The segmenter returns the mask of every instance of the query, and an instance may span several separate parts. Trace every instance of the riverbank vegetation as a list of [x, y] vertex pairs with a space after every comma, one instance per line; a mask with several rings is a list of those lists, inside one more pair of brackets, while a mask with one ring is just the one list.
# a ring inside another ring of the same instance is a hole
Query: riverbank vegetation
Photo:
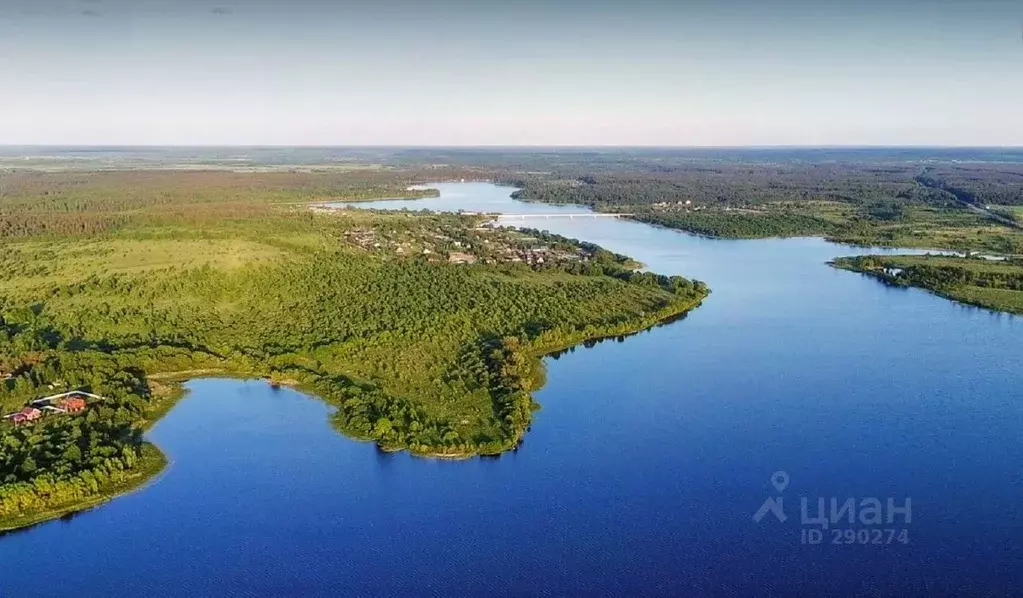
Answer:
[[930, 255], [925, 256], [864, 256], [839, 258], [833, 263], [837, 267], [868, 274], [892, 285], [923, 288], [953, 300], [994, 310], [1023, 315], [1023, 260], [995, 261], [977, 257], [967, 258]]
[[546, 172], [508, 174], [505, 182], [520, 187], [517, 198], [541, 202], [583, 204], [599, 211], [630, 213], [637, 220], [714, 237], [741, 238], [814, 235], [852, 244], [971, 250], [1023, 255], [1023, 231], [1019, 226], [1019, 208], [1023, 207], [1023, 166], [1020, 162], [994, 163], [944, 162], [924, 156], [911, 160], [898, 156], [859, 154], [837, 161], [827, 159], [827, 152], [738, 152], [719, 156], [676, 154], [645, 153], [551, 158], [558, 166]]
[[0, 406], [6, 414], [41, 396], [67, 389], [84, 389], [102, 396], [79, 415], [50, 416], [19, 426], [0, 422], [0, 529], [87, 507], [145, 480], [160, 463], [142, 440], [142, 430], [173, 405], [175, 372], [208, 372], [297, 384], [338, 407], [333, 422], [344, 433], [379, 443], [384, 449], [443, 456], [495, 454], [515, 447], [525, 434], [536, 406], [530, 394], [542, 382], [541, 354], [587, 340], [632, 332], [694, 308], [709, 292], [701, 282], [634, 271], [628, 258], [543, 232], [484, 227], [479, 217], [351, 210], [315, 212], [304, 202], [390, 195], [408, 185], [408, 174], [373, 171], [346, 179], [333, 174], [194, 172], [17, 173], [0, 176], [0, 316]]

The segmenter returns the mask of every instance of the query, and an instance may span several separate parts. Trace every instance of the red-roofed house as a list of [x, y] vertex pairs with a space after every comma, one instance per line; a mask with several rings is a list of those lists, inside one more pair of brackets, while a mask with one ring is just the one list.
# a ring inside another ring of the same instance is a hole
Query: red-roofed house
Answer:
[[87, 405], [83, 398], [75, 396], [63, 399], [59, 404], [59, 408], [68, 413], [78, 413], [84, 411]]
[[38, 409], [31, 407], [26, 407], [11, 417], [12, 422], [16, 425], [19, 425], [32, 422], [42, 417], [43, 413]]

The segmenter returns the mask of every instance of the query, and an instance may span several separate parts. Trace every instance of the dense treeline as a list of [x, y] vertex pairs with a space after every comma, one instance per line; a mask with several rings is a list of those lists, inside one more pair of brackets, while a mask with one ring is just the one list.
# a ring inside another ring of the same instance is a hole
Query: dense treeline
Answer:
[[[1023, 165], [1016, 163], [974, 163], [946, 164], [894, 159], [822, 160], [811, 151], [806, 158], [816, 156], [818, 161], [798, 159], [783, 153], [722, 154], [716, 158], [654, 153], [594, 155], [591, 161], [552, 156], [553, 169], [545, 172], [508, 174], [503, 181], [520, 187], [517, 198], [551, 203], [582, 204], [601, 211], [634, 213], [639, 220], [710, 236], [749, 237], [817, 235], [852, 243], [972, 249], [1012, 253], [1023, 251], [1023, 234], [965, 209], [959, 202], [987, 205], [1023, 205]], [[1010, 210], [1009, 217], [1018, 221], [1018, 213]]]
[[969, 259], [937, 256], [860, 256], [836, 260], [836, 266], [869, 274], [896, 286], [911, 286], [927, 289], [956, 300], [997, 310], [1023, 314], [1023, 260], [994, 261], [978, 258]]
[[993, 264], [986, 260], [978, 260], [981, 268], [960, 260], [951, 261], [938, 258], [923, 258], [910, 264], [874, 256], [849, 258], [849, 264], [863, 270], [889, 270], [894, 271], [888, 275], [891, 280], [904, 282], [909, 285], [941, 289], [965, 285], [997, 289], [1023, 291], [1023, 269], [1011, 262], [1003, 264]]
[[361, 170], [341, 172], [268, 172], [199, 171], [137, 171], [59, 172], [16, 171], [0, 174], [0, 238], [32, 236], [46, 234], [61, 236], [98, 234], [122, 228], [129, 224], [182, 223], [195, 224], [225, 218], [247, 218], [265, 213], [270, 205], [319, 201], [372, 199], [384, 197], [425, 197], [435, 192], [408, 189], [415, 175], [406, 172]]
[[669, 214], [661, 213], [646, 213], [635, 216], [637, 220], [667, 227], [685, 230], [698, 234], [709, 236], [735, 238], [759, 238], [775, 236], [789, 236], [830, 235], [838, 231], [838, 226], [827, 220], [797, 213], [750, 214], [710, 212], [682, 212]]
[[981, 164], [932, 166], [927, 168], [920, 178], [929, 185], [941, 188], [969, 203], [1023, 206], [1023, 164]]
[[980, 271], [958, 267], [913, 265], [903, 269], [899, 276], [915, 286], [921, 286], [929, 288], [942, 288], [967, 285], [987, 288], [1023, 291], [1023, 272], [1017, 271], [996, 272], [990, 271]]
[[83, 414], [52, 415], [33, 425], [17, 427], [6, 424], [0, 434], [0, 523], [35, 511], [58, 508], [66, 504], [100, 495], [128, 479], [139, 464], [144, 450], [139, 423], [150, 408], [150, 395], [143, 371], [107, 353], [92, 349], [70, 350], [78, 341], [64, 339], [52, 329], [39, 325], [37, 314], [28, 309], [0, 317], [0, 354], [7, 356], [3, 367], [12, 368], [16, 375], [3, 382], [4, 404], [11, 404], [11, 398], [28, 399], [70, 388], [80, 388], [103, 394], [103, 401], [94, 401]]
[[517, 197], [551, 203], [581, 204], [600, 209], [608, 209], [617, 206], [646, 206], [663, 202], [691, 201], [703, 205], [728, 206], [749, 206], [779, 201], [835, 201], [866, 205], [871, 202], [897, 197], [910, 197], [919, 192], [913, 179], [916, 169], [909, 167], [857, 166], [845, 164], [687, 164], [646, 172], [581, 173], [571, 178], [555, 178], [544, 176], [512, 178], [508, 182], [520, 187]]

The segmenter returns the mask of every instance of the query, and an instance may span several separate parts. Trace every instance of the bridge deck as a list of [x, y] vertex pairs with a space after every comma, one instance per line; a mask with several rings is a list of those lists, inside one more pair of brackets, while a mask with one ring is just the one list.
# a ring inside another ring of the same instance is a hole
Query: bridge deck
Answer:
[[616, 218], [635, 215], [631, 213], [560, 213], [538, 214], [512, 214], [500, 213], [495, 215], [499, 218], [513, 218], [517, 219], [538, 218], [550, 219], [551, 218]]

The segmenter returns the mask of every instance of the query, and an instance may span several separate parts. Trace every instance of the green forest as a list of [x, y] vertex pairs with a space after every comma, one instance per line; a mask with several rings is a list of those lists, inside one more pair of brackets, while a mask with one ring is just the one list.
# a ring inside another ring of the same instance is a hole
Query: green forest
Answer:
[[25, 425], [0, 424], [0, 529], [19, 526], [85, 506], [140, 483], [162, 466], [160, 453], [143, 442], [143, 429], [173, 405], [177, 390], [164, 381], [196, 375], [259, 377], [309, 390], [337, 407], [333, 422], [341, 432], [395, 450], [448, 457], [501, 453], [519, 444], [537, 407], [530, 394], [544, 381], [540, 356], [590, 339], [627, 334], [693, 309], [709, 292], [701, 282], [634, 271], [631, 260], [596, 247], [540, 232], [481, 228], [478, 217], [348, 210], [325, 213], [311, 210], [306, 202], [393, 195], [407, 188], [408, 174], [373, 171], [348, 177], [333, 173], [17, 173], [1, 176], [0, 262], [0, 404], [7, 415], [36, 398], [73, 388], [103, 396], [82, 414], [51, 414]]
[[866, 256], [839, 258], [833, 263], [836, 267], [856, 271], [876, 277], [891, 285], [922, 288], [956, 301], [997, 311], [1019, 314], [1023, 314], [1023, 260], [996, 261], [977, 257], [966, 258], [934, 255], [921, 256]]
[[[616, 155], [550, 159], [555, 167], [545, 172], [507, 174], [503, 182], [519, 187], [516, 198], [558, 204], [582, 204], [599, 211], [630, 213], [638, 220], [703, 235], [727, 238], [754, 238], [816, 235], [851, 244], [975, 250], [1023, 256], [1023, 236], [1018, 207], [1023, 206], [1023, 166], [1019, 163], [963, 163], [932, 160], [910, 161], [883, 156], [833, 161], [811, 153], [815, 160], [766, 152], [736, 153], [716, 158], [706, 155], [665, 154]], [[984, 210], [1007, 220], [1003, 222], [984, 214]]]
[[[699, 304], [709, 291], [701, 282], [637, 271], [629, 258], [545, 232], [482, 227], [476, 216], [318, 209], [321, 202], [432, 195], [413, 185], [451, 179], [492, 180], [517, 185], [522, 200], [584, 204], [600, 211], [631, 213], [637, 220], [710, 236], [737, 238], [818, 235], [853, 244], [943, 248], [1023, 256], [1021, 156], [948, 150], [939, 158], [919, 151], [474, 150], [376, 150], [337, 157], [311, 148], [300, 153], [311, 165], [267, 164], [180, 166], [174, 157], [130, 156], [131, 170], [33, 162], [35, 171], [0, 162], [0, 409], [13, 414], [38, 397], [77, 388], [103, 396], [81, 414], [49, 414], [24, 426], [0, 421], [0, 529], [21, 526], [95, 504], [141, 483], [163, 467], [162, 454], [143, 440], [143, 430], [172, 407], [181, 390], [174, 382], [201, 375], [259, 377], [308, 390], [337, 407], [332, 423], [340, 432], [392, 449], [450, 458], [507, 451], [522, 441], [537, 407], [530, 393], [544, 383], [540, 356], [592, 339], [629, 334], [682, 314]], [[835, 265], [872, 274], [898, 286], [918, 286], [970, 304], [1021, 313], [1019, 262], [937, 257], [888, 256], [837, 260]]]

